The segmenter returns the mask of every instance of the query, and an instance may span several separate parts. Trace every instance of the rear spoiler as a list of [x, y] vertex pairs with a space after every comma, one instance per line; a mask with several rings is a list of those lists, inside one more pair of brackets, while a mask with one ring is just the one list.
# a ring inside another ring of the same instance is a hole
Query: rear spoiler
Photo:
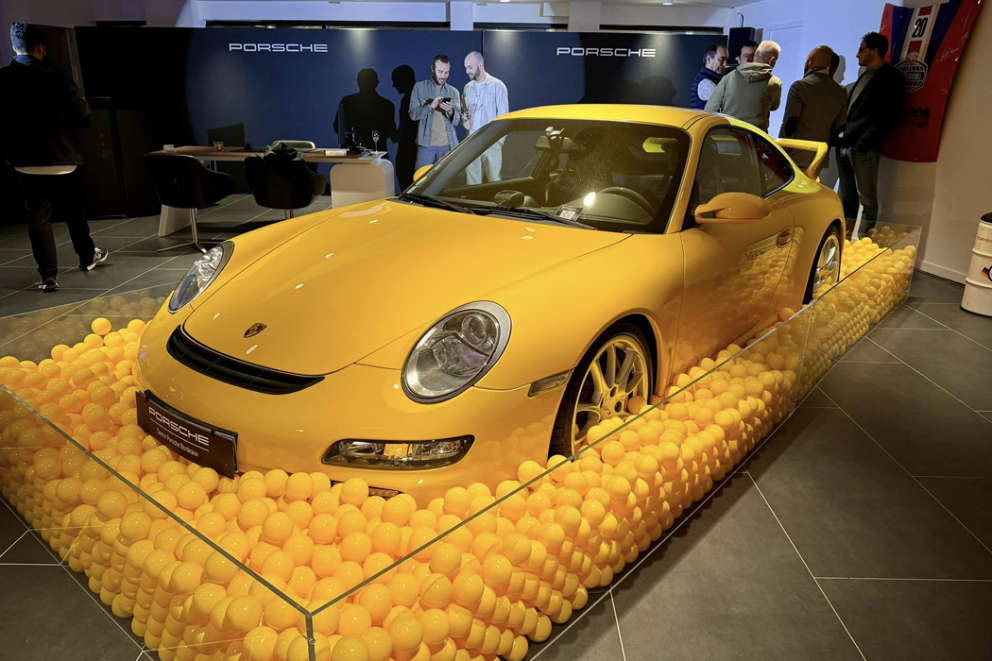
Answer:
[[828, 154], [829, 148], [827, 144], [823, 142], [778, 138], [776, 141], [780, 147], [786, 150], [798, 150], [816, 152], [810, 165], [805, 170], [805, 174], [813, 180], [818, 180], [820, 171]]

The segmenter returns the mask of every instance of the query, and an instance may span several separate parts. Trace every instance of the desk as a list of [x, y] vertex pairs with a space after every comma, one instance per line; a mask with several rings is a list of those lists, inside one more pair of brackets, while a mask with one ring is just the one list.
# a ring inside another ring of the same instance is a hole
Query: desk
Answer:
[[[304, 153], [304, 158], [307, 162], [337, 164], [330, 171], [330, 184], [333, 208], [395, 196], [394, 171], [392, 163], [379, 157], [385, 152], [359, 156], [337, 153], [327, 154], [323, 148]], [[160, 151], [155, 153], [172, 153], [191, 156], [204, 161], [243, 161], [250, 157], [261, 156], [262, 151], [238, 151], [234, 149], [218, 150], [213, 147], [197, 146], [184, 146], [169, 152]], [[190, 210], [169, 207], [162, 204], [158, 236], [163, 237], [190, 225]]]

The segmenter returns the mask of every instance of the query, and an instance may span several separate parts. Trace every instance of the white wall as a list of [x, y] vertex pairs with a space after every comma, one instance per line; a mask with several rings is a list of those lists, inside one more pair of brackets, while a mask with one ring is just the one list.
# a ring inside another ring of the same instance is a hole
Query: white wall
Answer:
[[[965, 277], [980, 216], [992, 210], [992, 179], [986, 154], [992, 149], [992, 127], [987, 119], [992, 103], [992, 92], [985, 63], [992, 59], [992, 13], [987, 9], [979, 15], [956, 76], [944, 121], [940, 152], [937, 163], [907, 163], [884, 158], [879, 181], [882, 218], [893, 222], [922, 226], [924, 230], [919, 266], [922, 270], [962, 282]], [[879, 28], [885, 0], [834, 0], [828, 3], [817, 0], [764, 0], [734, 9], [745, 15], [745, 25], [767, 31], [782, 25], [801, 24], [798, 53], [784, 52], [777, 70], [802, 62], [813, 47], [823, 43], [835, 49], [844, 59], [843, 83], [857, 80], [858, 68], [855, 56], [862, 34]], [[895, 0], [894, 4], [908, 6], [934, 5], [938, 0]], [[739, 26], [739, 17], [732, 13], [727, 27]], [[779, 125], [773, 121], [770, 132], [778, 132]], [[829, 171], [823, 178], [832, 181]]]

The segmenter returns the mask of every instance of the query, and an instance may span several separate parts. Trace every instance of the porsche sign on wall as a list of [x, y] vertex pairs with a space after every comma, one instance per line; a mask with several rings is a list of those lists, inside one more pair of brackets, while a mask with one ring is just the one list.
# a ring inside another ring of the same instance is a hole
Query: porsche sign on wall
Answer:
[[950, 0], [946, 3], [914, 8], [885, 5], [880, 32], [889, 39], [890, 46], [887, 58], [906, 78], [906, 93], [902, 113], [883, 151], [886, 156], [903, 161], [932, 162], [937, 160], [942, 123], [953, 79], [981, 5], [981, 0]]

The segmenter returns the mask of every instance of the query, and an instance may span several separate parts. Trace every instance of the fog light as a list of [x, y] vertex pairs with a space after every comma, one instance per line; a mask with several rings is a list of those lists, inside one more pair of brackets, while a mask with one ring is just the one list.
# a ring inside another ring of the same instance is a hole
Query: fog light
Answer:
[[453, 438], [424, 441], [413, 441], [341, 440], [333, 444], [325, 454], [322, 461], [325, 465], [343, 465], [368, 468], [397, 469], [419, 469], [434, 468], [452, 464], [460, 460], [468, 451], [475, 439], [471, 435]]

